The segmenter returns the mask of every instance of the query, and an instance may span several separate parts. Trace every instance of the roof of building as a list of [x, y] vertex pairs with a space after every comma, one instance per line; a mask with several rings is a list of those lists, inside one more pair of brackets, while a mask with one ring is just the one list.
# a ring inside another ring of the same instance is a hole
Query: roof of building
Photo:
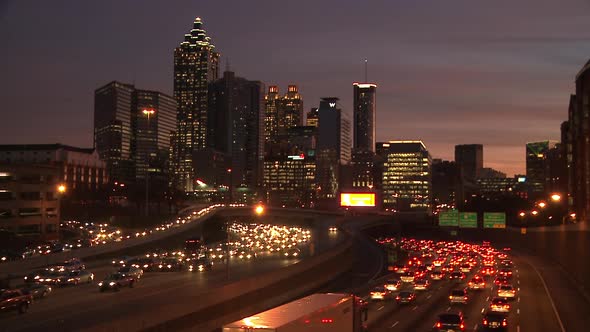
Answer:
[[0, 151], [33, 151], [46, 150], [44, 151], [58, 150], [62, 149], [68, 151], [84, 153], [90, 154], [94, 152], [95, 148], [83, 148], [75, 147], [57, 143], [53, 144], [16, 144], [0, 145]]
[[587, 71], [590, 69], [590, 58], [578, 73], [576, 76], [576, 80]]

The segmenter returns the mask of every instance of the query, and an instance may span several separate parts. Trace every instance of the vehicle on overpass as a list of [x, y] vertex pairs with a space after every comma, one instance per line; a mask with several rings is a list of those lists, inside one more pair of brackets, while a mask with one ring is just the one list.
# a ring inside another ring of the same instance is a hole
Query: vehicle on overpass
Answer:
[[190, 238], [185, 241], [184, 253], [188, 256], [200, 256], [204, 250], [204, 247], [200, 239], [196, 238]]
[[320, 332], [360, 332], [365, 330], [361, 317], [362, 307], [362, 301], [354, 295], [346, 294], [329, 293], [327, 294], [314, 294], [254, 315], [223, 326], [223, 332], [245, 332], [250, 331], [283, 332], [315, 331]]

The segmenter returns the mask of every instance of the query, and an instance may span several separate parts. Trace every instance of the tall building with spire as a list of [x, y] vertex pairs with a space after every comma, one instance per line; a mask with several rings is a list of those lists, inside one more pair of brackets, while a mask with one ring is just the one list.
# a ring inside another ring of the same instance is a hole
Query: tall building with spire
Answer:
[[174, 97], [178, 103], [177, 124], [177, 130], [172, 139], [176, 146], [171, 149], [174, 153], [171, 164], [172, 186], [178, 190], [193, 191], [197, 171], [193, 166], [193, 154], [207, 147], [208, 143], [207, 130], [208, 98], [208, 84], [218, 79], [219, 54], [212, 43], [211, 38], [207, 36], [201, 18], [196, 18], [189, 33], [184, 35], [184, 41], [174, 50]]
[[376, 91], [377, 85], [372, 83], [359, 83], [355, 82], [353, 85], [353, 104], [354, 138], [353, 149], [375, 152], [376, 134]]

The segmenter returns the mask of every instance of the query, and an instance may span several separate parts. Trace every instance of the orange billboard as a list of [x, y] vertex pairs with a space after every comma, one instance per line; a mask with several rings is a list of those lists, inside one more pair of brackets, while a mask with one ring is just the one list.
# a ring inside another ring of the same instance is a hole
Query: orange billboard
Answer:
[[375, 207], [375, 203], [376, 199], [375, 197], [375, 193], [340, 193], [340, 206], [345, 207]]

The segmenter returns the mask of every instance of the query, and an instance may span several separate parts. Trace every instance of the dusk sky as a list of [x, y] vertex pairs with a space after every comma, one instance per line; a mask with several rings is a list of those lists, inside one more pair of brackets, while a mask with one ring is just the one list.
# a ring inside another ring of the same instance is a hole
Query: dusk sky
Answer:
[[172, 95], [173, 50], [191, 28], [195, 17], [202, 17], [207, 32], [222, 55], [223, 69], [227, 59], [237, 75], [280, 87], [284, 91], [289, 83], [300, 85], [306, 111], [318, 105], [320, 96], [338, 96], [345, 111], [352, 112], [352, 82], [364, 80], [363, 58], [369, 60], [369, 80], [377, 84], [377, 141], [396, 139], [422, 139], [434, 158], [453, 159], [455, 144], [484, 143], [484, 164], [510, 174], [525, 172], [525, 142], [548, 139], [559, 140], [559, 126], [567, 117], [567, 104], [574, 87], [575, 75], [590, 56], [590, 0], [488, 0], [280, 1], [122, 1], [0, 1], [0, 98], [2, 110], [0, 125], [0, 144], [23, 143], [61, 143], [84, 147], [92, 146], [94, 89], [114, 80], [135, 84], [137, 88], [158, 90]]

